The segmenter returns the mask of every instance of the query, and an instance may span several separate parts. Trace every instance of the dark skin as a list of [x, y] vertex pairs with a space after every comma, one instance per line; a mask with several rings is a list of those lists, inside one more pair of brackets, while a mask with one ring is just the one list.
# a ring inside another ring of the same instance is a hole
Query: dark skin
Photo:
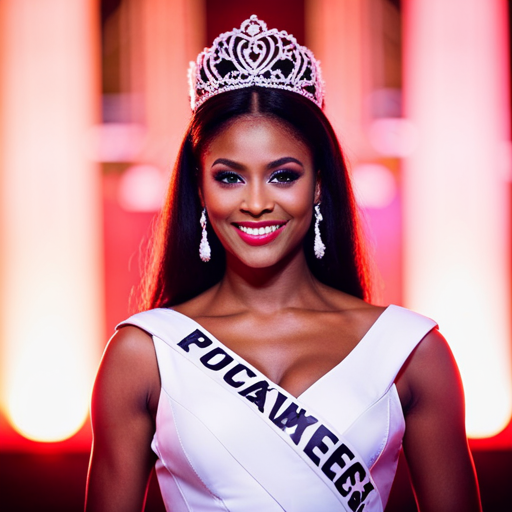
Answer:
[[[304, 257], [302, 242], [311, 218], [313, 204], [320, 199], [318, 173], [314, 170], [310, 151], [285, 125], [259, 117], [237, 120], [214, 139], [203, 155], [200, 197], [208, 209], [209, 220], [226, 249], [227, 269], [223, 280], [213, 288], [174, 309], [194, 319], [228, 347], [294, 396], [298, 396], [346, 357], [384, 310], [319, 283], [311, 274]], [[148, 480], [156, 458], [150, 448], [161, 386], [152, 339], [137, 327], [124, 327], [113, 336], [105, 352], [96, 380], [92, 403], [94, 443], [89, 474], [86, 511], [90, 512], [109, 511], [140, 511], [143, 507]], [[395, 382], [406, 419], [404, 448], [420, 512], [479, 512], [480, 508], [477, 484], [465, 434], [463, 391], [457, 367], [447, 343], [436, 329], [424, 338], [405, 363]], [[237, 233], [236, 223], [251, 220], [286, 221], [286, 231], [274, 241], [261, 247], [248, 246]], [[268, 165], [281, 159], [277, 170]], [[282, 157], [291, 157], [284, 165]], [[226, 177], [226, 172], [239, 176]]]

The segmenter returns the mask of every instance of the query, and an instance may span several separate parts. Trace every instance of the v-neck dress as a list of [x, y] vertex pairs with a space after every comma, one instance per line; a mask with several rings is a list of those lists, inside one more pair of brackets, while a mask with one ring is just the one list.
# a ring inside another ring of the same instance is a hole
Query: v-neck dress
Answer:
[[227, 347], [191, 318], [170, 309], [154, 309], [134, 315], [118, 326], [135, 325], [153, 337], [161, 381], [161, 388], [152, 447], [157, 456], [156, 471], [166, 510], [174, 512], [298, 512], [329, 511], [379, 512], [385, 508], [395, 474], [405, 428], [405, 422], [394, 380], [413, 349], [436, 324], [430, 319], [398, 306], [389, 306], [345, 359], [296, 398], [292, 396]]

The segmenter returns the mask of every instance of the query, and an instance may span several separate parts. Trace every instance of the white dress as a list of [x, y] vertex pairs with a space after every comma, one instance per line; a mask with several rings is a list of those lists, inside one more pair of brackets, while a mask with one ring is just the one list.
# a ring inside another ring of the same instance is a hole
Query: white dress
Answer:
[[253, 512], [382, 511], [385, 507], [394, 477], [405, 428], [404, 418], [394, 379], [408, 356], [425, 335], [436, 326], [434, 321], [398, 306], [389, 306], [345, 359], [296, 398], [292, 396], [224, 345], [195, 321], [171, 309], [155, 309], [135, 315], [119, 325], [135, 325], [152, 335], [162, 384], [152, 448], [157, 455], [156, 470], [164, 502], [169, 512]]

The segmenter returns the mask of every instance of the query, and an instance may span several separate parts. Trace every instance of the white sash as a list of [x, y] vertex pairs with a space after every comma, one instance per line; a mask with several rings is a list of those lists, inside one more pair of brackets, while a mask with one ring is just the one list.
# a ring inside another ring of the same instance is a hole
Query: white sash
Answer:
[[330, 426], [328, 422], [268, 378], [224, 345], [195, 321], [177, 312], [167, 309], [158, 309], [137, 314], [119, 325], [135, 325], [163, 341], [170, 347], [188, 360], [227, 391], [242, 401], [277, 435], [286, 442], [330, 489], [347, 512], [361, 512], [365, 510], [382, 511], [382, 505], [378, 490], [364, 461], [351, 444]]

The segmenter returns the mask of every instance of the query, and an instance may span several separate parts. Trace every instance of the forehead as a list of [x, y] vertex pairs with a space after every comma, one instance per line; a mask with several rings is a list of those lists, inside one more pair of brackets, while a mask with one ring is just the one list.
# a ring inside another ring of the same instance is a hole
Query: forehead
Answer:
[[304, 159], [311, 161], [312, 157], [310, 149], [291, 126], [280, 120], [266, 116], [258, 115], [249, 115], [240, 117], [230, 122], [217, 134], [212, 138], [203, 151], [203, 160], [213, 156], [217, 156], [221, 153], [226, 156], [242, 158], [246, 156], [252, 159], [256, 156], [271, 159], [284, 156], [299, 155]]

